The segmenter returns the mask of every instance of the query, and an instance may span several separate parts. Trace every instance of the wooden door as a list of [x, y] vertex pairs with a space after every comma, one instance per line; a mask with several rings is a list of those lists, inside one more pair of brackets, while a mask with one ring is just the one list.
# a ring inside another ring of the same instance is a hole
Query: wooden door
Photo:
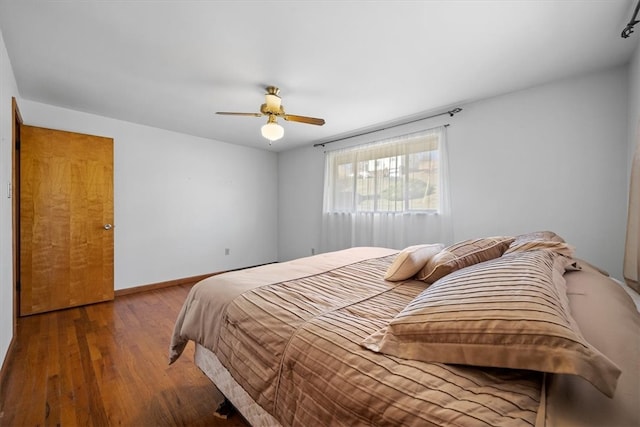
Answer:
[[23, 125], [21, 129], [20, 168], [20, 314], [27, 315], [114, 299], [113, 269], [113, 139]]

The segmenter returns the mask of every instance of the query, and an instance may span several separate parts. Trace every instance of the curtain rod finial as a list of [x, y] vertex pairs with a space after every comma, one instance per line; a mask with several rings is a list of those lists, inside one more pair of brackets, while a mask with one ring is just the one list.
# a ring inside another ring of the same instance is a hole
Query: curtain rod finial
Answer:
[[622, 32], [621, 35], [622, 38], [629, 38], [632, 33], [634, 32], [633, 30], [633, 26], [639, 22], [640, 22], [640, 21], [634, 21], [630, 23], [629, 23]]
[[622, 39], [623, 38], [628, 38], [633, 32], [633, 28], [636, 24], [640, 23], [640, 20], [636, 19], [638, 18], [638, 14], [640, 10], [640, 0], [637, 2], [633, 16], [627, 25], [623, 30], [621, 34]]

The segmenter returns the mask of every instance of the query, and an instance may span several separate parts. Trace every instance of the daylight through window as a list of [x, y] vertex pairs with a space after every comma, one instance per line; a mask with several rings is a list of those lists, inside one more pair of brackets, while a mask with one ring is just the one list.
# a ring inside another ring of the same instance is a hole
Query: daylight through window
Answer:
[[351, 148], [329, 152], [326, 156], [324, 211], [330, 213], [353, 212], [362, 212], [409, 213], [416, 212], [438, 213], [440, 209], [440, 145], [443, 129], [439, 128]]

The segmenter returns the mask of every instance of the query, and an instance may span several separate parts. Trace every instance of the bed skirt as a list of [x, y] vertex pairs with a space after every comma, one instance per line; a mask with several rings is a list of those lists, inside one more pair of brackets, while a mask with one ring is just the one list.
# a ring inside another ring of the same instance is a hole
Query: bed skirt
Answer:
[[253, 400], [249, 395], [233, 378], [229, 372], [221, 363], [214, 353], [199, 344], [196, 344], [194, 360], [196, 364], [215, 385], [220, 391], [234, 406], [243, 417], [254, 427], [278, 427], [282, 425]]

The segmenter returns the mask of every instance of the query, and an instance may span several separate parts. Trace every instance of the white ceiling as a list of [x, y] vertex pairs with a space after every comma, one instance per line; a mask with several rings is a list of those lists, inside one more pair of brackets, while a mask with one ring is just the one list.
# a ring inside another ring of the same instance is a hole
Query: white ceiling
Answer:
[[[638, 41], [640, 28], [627, 40], [619, 36], [632, 14], [636, 0], [366, 1], [64, 1], [0, 0], [0, 26], [22, 98], [232, 143], [279, 151], [330, 139], [384, 124], [435, 112], [470, 101], [593, 70], [627, 63]], [[267, 85], [279, 86], [287, 113], [325, 118], [326, 124], [322, 127], [284, 121], [285, 137], [269, 147], [258, 131], [267, 118], [220, 116], [215, 111], [258, 112]]]

